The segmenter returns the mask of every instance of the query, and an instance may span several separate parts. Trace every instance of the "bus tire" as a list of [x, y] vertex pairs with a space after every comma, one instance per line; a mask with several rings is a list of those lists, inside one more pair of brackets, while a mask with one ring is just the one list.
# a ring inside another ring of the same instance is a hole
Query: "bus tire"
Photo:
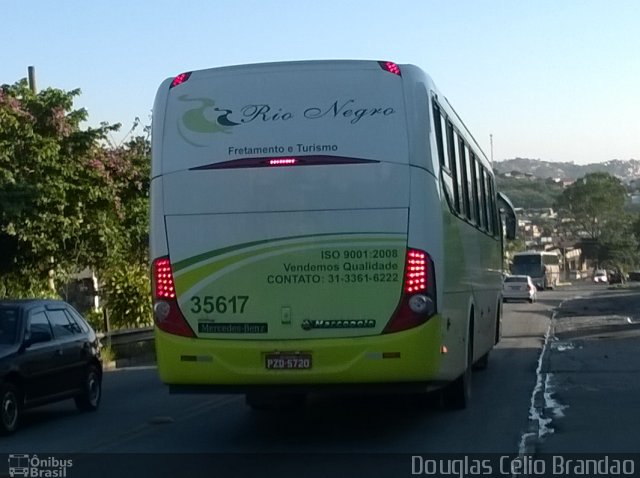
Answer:
[[488, 351], [474, 364], [473, 368], [476, 370], [481, 370], [479, 371], [486, 370], [488, 367], [489, 363], [490, 351]]
[[443, 404], [447, 409], [458, 410], [464, 409], [469, 405], [471, 397], [471, 383], [473, 364], [473, 322], [471, 322], [467, 343], [467, 364], [465, 370], [462, 375], [444, 388], [443, 393]]

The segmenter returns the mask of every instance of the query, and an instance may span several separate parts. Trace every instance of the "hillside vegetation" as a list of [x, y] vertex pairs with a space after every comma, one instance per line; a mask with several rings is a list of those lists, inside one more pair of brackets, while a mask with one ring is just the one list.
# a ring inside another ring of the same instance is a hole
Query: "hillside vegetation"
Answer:
[[551, 208], [562, 193], [563, 189], [562, 184], [555, 182], [551, 179], [543, 179], [530, 176], [522, 178], [507, 177], [499, 173], [496, 177], [498, 191], [502, 192], [508, 196], [515, 207], [519, 207], [527, 209], [538, 208]]
[[543, 179], [550, 178], [577, 179], [594, 172], [605, 172], [620, 179], [624, 182], [627, 183], [635, 179], [640, 178], [640, 160], [631, 159], [629, 160], [620, 160], [616, 159], [599, 163], [594, 163], [583, 165], [567, 162], [550, 162], [537, 159], [518, 158], [494, 162], [493, 167], [496, 173], [507, 173], [516, 171], [520, 173], [529, 174]]

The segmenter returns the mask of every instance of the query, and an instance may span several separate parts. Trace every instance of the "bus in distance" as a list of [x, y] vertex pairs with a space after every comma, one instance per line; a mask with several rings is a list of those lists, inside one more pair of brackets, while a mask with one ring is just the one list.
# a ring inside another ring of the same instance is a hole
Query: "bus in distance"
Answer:
[[512, 274], [517, 275], [527, 275], [531, 277], [534, 284], [539, 290], [552, 289], [556, 287], [560, 280], [560, 263], [558, 255], [556, 253], [544, 251], [526, 251], [514, 254], [511, 270]]
[[311, 391], [380, 389], [424, 391], [440, 390], [447, 404], [460, 409], [469, 403], [471, 368], [486, 366], [490, 350], [499, 341], [502, 297], [503, 230], [510, 239], [515, 236], [513, 207], [496, 190], [491, 165], [455, 111], [426, 74], [416, 66], [382, 61], [306, 61], [234, 66], [195, 71], [162, 82], [153, 106], [150, 241], [156, 345], [159, 374], [172, 393], [209, 392], [246, 394], [248, 405], [258, 409], [284, 396], [302, 398]]

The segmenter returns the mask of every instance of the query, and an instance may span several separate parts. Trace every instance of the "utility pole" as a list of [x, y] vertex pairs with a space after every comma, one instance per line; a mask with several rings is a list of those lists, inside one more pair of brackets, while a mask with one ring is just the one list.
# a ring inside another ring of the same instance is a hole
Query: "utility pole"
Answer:
[[36, 81], [35, 68], [34, 66], [29, 66], [28, 69], [28, 80], [29, 86], [33, 93], [37, 93]]
[[[28, 66], [28, 82], [31, 90], [35, 95], [37, 92], [36, 81], [35, 66]], [[49, 287], [54, 293], [56, 290], [54, 276], [55, 278], [55, 272], [53, 267], [55, 263], [54, 257], [50, 257], [51, 269], [49, 269], [49, 273], [48, 282]]]

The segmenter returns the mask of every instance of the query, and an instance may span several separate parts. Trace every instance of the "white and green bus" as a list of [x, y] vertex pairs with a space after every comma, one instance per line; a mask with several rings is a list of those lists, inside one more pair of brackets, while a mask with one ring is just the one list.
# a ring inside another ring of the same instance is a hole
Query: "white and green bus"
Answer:
[[531, 277], [534, 284], [539, 290], [552, 289], [556, 287], [560, 281], [560, 261], [557, 253], [546, 251], [526, 251], [514, 253], [511, 269], [512, 274], [521, 275], [527, 275]]
[[[424, 72], [415, 66], [373, 61], [308, 61], [224, 67], [184, 73], [161, 84], [153, 109], [150, 243], [157, 356], [160, 376], [173, 392], [234, 392], [247, 394], [248, 403], [256, 407], [278, 394], [300, 396], [313, 390], [442, 390], [450, 406], [465, 407], [469, 398], [472, 365], [484, 365], [500, 333], [503, 229], [491, 165], [447, 100]], [[513, 212], [507, 200], [502, 209], [509, 219], [508, 235], [513, 235]]]

